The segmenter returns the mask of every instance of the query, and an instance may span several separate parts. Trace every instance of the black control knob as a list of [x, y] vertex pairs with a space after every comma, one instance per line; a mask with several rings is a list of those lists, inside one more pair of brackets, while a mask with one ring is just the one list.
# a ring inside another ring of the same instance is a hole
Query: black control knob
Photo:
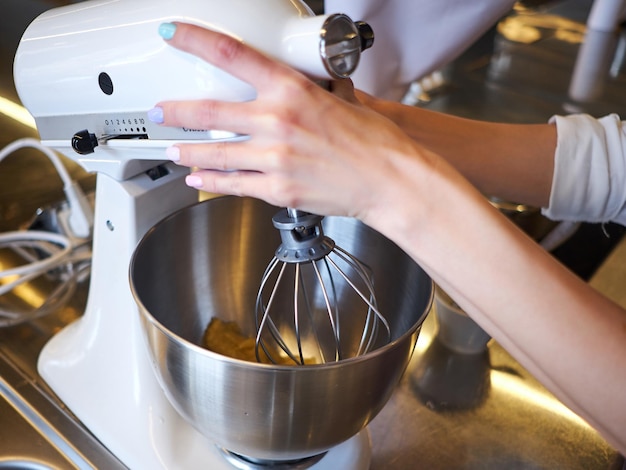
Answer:
[[95, 134], [91, 133], [85, 129], [74, 134], [71, 140], [71, 146], [78, 154], [85, 155], [89, 154], [94, 152], [94, 148], [98, 146], [98, 140]]
[[374, 32], [371, 26], [367, 23], [363, 21], [357, 21], [355, 24], [358, 30], [360, 38], [361, 44], [361, 51], [368, 49], [373, 46], [374, 40]]

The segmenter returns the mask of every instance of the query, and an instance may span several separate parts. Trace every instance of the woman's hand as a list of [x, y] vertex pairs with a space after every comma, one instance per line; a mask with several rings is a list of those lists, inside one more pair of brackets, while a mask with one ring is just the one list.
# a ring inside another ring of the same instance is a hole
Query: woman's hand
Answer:
[[198, 168], [186, 179], [189, 185], [209, 192], [257, 197], [276, 205], [293, 207], [325, 215], [347, 215], [365, 219], [378, 203], [376, 192], [389, 185], [398, 170], [389, 165], [386, 156], [399, 152], [415, 152], [417, 146], [397, 127], [385, 118], [361, 105], [356, 98], [350, 80], [333, 82], [330, 93], [293, 69], [268, 57], [230, 37], [195, 26], [177, 23], [173, 34], [168, 41], [172, 46], [193, 54], [253, 86], [257, 92], [257, 100], [246, 102], [226, 102], [210, 100], [159, 103], [151, 115], [167, 126], [225, 130], [250, 136], [246, 141], [199, 144], [179, 144], [167, 150], [168, 157], [179, 164]]

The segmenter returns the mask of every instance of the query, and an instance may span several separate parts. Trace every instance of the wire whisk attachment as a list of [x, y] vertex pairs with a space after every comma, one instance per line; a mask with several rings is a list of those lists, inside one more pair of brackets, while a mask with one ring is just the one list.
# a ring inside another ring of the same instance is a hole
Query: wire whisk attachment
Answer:
[[280, 364], [303, 365], [334, 362], [364, 354], [391, 341], [391, 330], [388, 322], [378, 309], [374, 287], [373, 273], [369, 267], [350, 253], [335, 244], [334, 240], [324, 235], [321, 216], [288, 208], [280, 211], [272, 219], [275, 228], [280, 231], [281, 243], [263, 275], [257, 297], [255, 311], [257, 330], [255, 342], [256, 357], [258, 361]]

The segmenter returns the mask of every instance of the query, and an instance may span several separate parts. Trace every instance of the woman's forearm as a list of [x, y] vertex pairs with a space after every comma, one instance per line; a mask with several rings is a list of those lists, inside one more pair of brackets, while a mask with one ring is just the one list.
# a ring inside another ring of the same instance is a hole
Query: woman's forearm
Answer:
[[[626, 315], [623, 309], [601, 295], [560, 264], [485, 201], [484, 194], [540, 206], [547, 206], [551, 188], [557, 129], [552, 125], [513, 125], [478, 122], [380, 100], [370, 107], [394, 121], [415, 140], [442, 156], [478, 188], [480, 193], [444, 166], [430, 173], [428, 193], [415, 197], [416, 185], [406, 181], [406, 201], [397, 205], [399, 211], [406, 210], [406, 217], [385, 218], [382, 213], [372, 222], [381, 232], [394, 235], [396, 242], [416, 259], [455, 301], [525, 367], [562, 401], [596, 428], [615, 446], [623, 452], [626, 448], [626, 402], [615, 397], [623, 397], [624, 373], [619, 362], [599, 359], [626, 357]], [[426, 223], [410, 216], [420, 212], [407, 201], [411, 192], [423, 208], [429, 193], [442, 209], [428, 210]], [[401, 220], [427, 225], [429, 230], [420, 230], [420, 226], [396, 226]]]
[[392, 120], [416, 141], [445, 158], [480, 190], [484, 195], [540, 207], [548, 206], [554, 165], [554, 156], [556, 145], [556, 130], [553, 124], [528, 125], [493, 123], [466, 119], [388, 101], [380, 100], [358, 93], [358, 98], [371, 108]]
[[444, 166], [431, 171], [422, 197], [416, 197], [416, 185], [402, 180], [389, 190], [397, 199], [394, 211], [387, 216], [383, 208], [369, 222], [383, 233], [394, 236], [396, 242], [422, 265], [439, 285], [443, 288], [484, 328], [532, 374], [568, 406], [600, 431], [610, 443], [622, 451], [626, 450], [626, 408], [623, 366], [618, 358], [626, 358], [626, 315], [622, 309], [599, 294], [561, 265], [486, 202], [480, 193]]

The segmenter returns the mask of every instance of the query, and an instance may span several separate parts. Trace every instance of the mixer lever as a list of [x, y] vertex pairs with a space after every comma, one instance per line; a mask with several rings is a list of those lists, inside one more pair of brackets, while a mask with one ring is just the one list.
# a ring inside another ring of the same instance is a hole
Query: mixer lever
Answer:
[[82, 155], [86, 155], [94, 152], [95, 148], [99, 145], [97, 137], [86, 129], [76, 132], [71, 139], [71, 146], [78, 154]]

